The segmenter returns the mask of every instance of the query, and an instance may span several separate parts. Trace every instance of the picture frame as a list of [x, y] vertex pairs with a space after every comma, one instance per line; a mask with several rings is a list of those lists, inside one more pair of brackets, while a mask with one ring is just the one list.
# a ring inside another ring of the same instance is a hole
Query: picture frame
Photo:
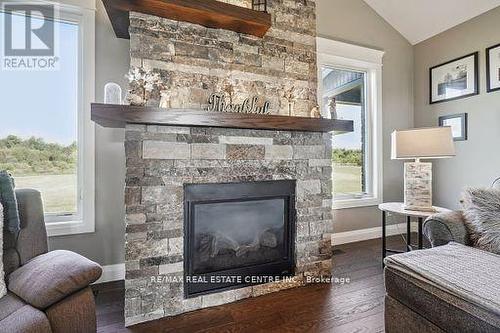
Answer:
[[487, 93], [492, 92], [500, 90], [500, 43], [487, 48], [486, 51], [486, 66], [487, 88]]
[[468, 114], [466, 113], [447, 115], [439, 117], [439, 126], [443, 127], [445, 126], [449, 126], [452, 128], [453, 140], [456, 141], [464, 141], [468, 140]]
[[432, 104], [464, 98], [479, 94], [479, 72], [478, 68], [479, 52], [475, 52], [470, 54], [466, 55], [432, 67], [429, 70], [429, 103]]

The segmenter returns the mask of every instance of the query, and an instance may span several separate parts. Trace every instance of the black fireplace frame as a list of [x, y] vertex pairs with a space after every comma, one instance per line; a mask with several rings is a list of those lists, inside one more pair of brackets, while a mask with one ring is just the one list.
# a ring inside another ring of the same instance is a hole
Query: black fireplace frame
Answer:
[[[251, 283], [189, 283], [187, 277], [198, 279], [204, 275], [209, 281], [212, 276], [229, 276], [234, 275], [249, 276], [247, 275], [282, 277], [293, 276], [295, 272], [295, 248], [296, 226], [295, 192], [296, 180], [279, 180], [271, 181], [203, 184], [184, 184], [184, 298], [189, 298], [257, 284]], [[193, 267], [192, 262], [188, 262], [188, 258], [192, 258], [192, 252], [194, 248], [194, 205], [208, 203], [238, 202], [270, 199], [283, 199], [285, 204], [284, 215], [285, 225], [284, 244], [290, 244], [286, 249], [286, 256], [277, 261], [231, 269], [205, 273], [201, 275], [193, 274]]]

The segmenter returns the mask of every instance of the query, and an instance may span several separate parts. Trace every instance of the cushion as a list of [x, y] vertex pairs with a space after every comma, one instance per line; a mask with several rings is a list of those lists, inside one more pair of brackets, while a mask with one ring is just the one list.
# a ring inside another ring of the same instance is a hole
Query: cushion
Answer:
[[12, 333], [16, 332], [29, 333], [51, 333], [52, 331], [49, 321], [45, 314], [41, 311], [29, 305], [26, 304], [8, 316], [0, 321], [0, 333]]
[[22, 301], [22, 300], [12, 293], [8, 292], [6, 296], [1, 299], [0, 300], [0, 322], [4, 319], [9, 316], [16, 311], [26, 305], [26, 303]]
[[[15, 248], [9, 248], [3, 250], [3, 260], [4, 278], [7, 279], [10, 273], [14, 271], [20, 266], [19, 255]], [[5, 238], [6, 234], [3, 234], [4, 238], [3, 240], [5, 244]]]
[[32, 189], [20, 189], [16, 191], [19, 213], [21, 220], [21, 229], [17, 236], [16, 247], [17, 252], [19, 253], [20, 265], [23, 265], [37, 256], [48, 252], [48, 247], [47, 236], [44, 219], [43, 204], [40, 192]]
[[463, 199], [465, 223], [472, 241], [475, 247], [494, 253], [500, 254], [500, 190], [493, 189], [470, 188], [465, 191]]
[[4, 270], [3, 263], [3, 220], [4, 222], [3, 215], [3, 207], [1, 203], [0, 204], [0, 229], [2, 232], [0, 232], [0, 249], [2, 249], [0, 253], [0, 299], [4, 296], [5, 296], [7, 292], [7, 287], [6, 289]]
[[10, 274], [8, 278], [8, 289], [28, 303], [39, 309], [45, 309], [53, 304], [96, 281], [100, 276], [102, 272], [100, 265], [80, 255], [70, 251], [60, 250], [56, 250], [36, 257]]
[[10, 174], [5, 171], [0, 171], [0, 201], [4, 207], [4, 228], [12, 233], [17, 233], [20, 229], [20, 221], [17, 203], [17, 199], [14, 190], [14, 181]]

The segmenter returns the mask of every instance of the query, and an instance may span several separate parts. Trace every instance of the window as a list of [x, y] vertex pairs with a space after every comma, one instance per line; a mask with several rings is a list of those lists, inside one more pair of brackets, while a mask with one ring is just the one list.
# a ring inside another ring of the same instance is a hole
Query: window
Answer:
[[381, 107], [381, 73], [383, 52], [318, 37], [319, 98], [323, 115], [336, 117], [340, 119], [352, 120], [354, 124], [354, 132], [334, 135], [332, 144], [333, 152], [332, 157], [333, 173], [333, 208], [346, 208], [375, 205], [381, 202], [382, 192]]
[[2, 98], [2, 125], [0, 129], [0, 169], [5, 169], [13, 174], [17, 188], [32, 188], [41, 191], [43, 201], [48, 234], [53, 236], [94, 231], [94, 128], [90, 118], [90, 104], [94, 98], [94, 58], [95, 4], [93, 0], [81, 1], [66, 0], [55, 6], [43, 1], [10, 1], [0, 10], [0, 24], [2, 28], [1, 56], [2, 60], [0, 83]]

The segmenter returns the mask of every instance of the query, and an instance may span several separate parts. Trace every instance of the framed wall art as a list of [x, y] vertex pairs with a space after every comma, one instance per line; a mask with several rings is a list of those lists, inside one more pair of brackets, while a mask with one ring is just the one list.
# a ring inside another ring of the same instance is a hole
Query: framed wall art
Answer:
[[479, 92], [478, 67], [478, 52], [470, 54], [430, 68], [429, 72], [430, 78], [430, 93], [429, 100], [431, 104], [463, 98], [470, 96], [477, 95]]
[[461, 114], [448, 115], [439, 117], [439, 126], [447, 126], [451, 127], [454, 141], [466, 141], [468, 138], [468, 116], [466, 112]]
[[491, 92], [495, 91], [500, 90], [500, 44], [497, 44], [486, 49], [486, 64], [487, 86], [487, 92]]

